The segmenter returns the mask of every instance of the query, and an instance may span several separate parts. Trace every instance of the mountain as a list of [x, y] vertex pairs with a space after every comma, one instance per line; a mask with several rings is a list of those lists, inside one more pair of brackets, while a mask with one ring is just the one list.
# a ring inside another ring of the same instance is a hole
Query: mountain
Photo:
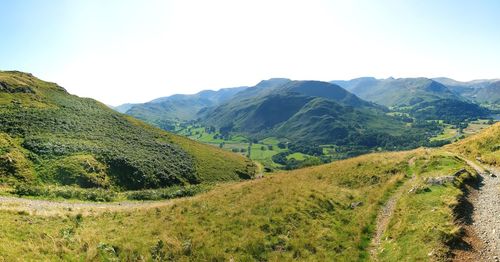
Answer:
[[[358, 96], [363, 99], [410, 113], [411, 115], [420, 119], [429, 120], [445, 120], [449, 122], [459, 122], [469, 118], [483, 117], [488, 115], [489, 112], [485, 109], [467, 100], [467, 99], [452, 91], [445, 85], [431, 79], [425, 78], [401, 78], [397, 79], [391, 78], [385, 79], [365, 78], [367, 77], [344, 81], [331, 81], [337, 83]], [[450, 83], [450, 81], [441, 81]]]
[[448, 78], [435, 78], [434, 80], [446, 86], [451, 90], [464, 97], [477, 102], [481, 103], [500, 104], [500, 79], [475, 80], [467, 82], [462, 82], [458, 81]]
[[487, 86], [476, 91], [473, 97], [474, 100], [481, 103], [500, 104], [500, 81], [497, 81], [492, 83]]
[[399, 106], [411, 106], [423, 101], [426, 101], [442, 99], [455, 99], [460, 100], [461, 98], [452, 92], [445, 86], [433, 80], [425, 78], [403, 78], [397, 79], [391, 78], [385, 79], [362, 78], [350, 80], [344, 83], [337, 81], [332, 81], [338, 83], [349, 91], [366, 100], [390, 107]]
[[110, 107], [115, 110], [121, 113], [125, 113], [134, 106], [138, 104], [130, 103], [126, 103], [115, 107], [111, 106]]
[[211, 181], [232, 180], [253, 176], [253, 164], [245, 158], [171, 134], [119, 113], [94, 100], [71, 95], [64, 89], [56, 84], [42, 81], [27, 73], [11, 71], [0, 73], [0, 181], [11, 183], [17, 182], [74, 185], [85, 187], [116, 187], [122, 189], [157, 188], [173, 185], [193, 184]]
[[[223, 132], [242, 133], [251, 137], [262, 138], [272, 136], [288, 139], [295, 142], [345, 144], [355, 144], [363, 140], [370, 146], [391, 143], [390, 141], [400, 141], [404, 144], [413, 143], [416, 138], [399, 139], [403, 136], [421, 132], [416, 129], [410, 132], [410, 127], [393, 117], [387, 115], [384, 107], [365, 101], [361, 99], [337, 85], [325, 82], [315, 81], [289, 81], [276, 85], [267, 86], [262, 83], [237, 94], [230, 100], [216, 107], [204, 110], [200, 115], [200, 120], [204, 125], [217, 127]], [[374, 142], [367, 142], [374, 137]], [[421, 133], [417, 137], [421, 138]]]
[[204, 108], [217, 105], [232, 98], [233, 95], [247, 88], [248, 87], [236, 87], [234, 88], [229, 88], [221, 89], [217, 91], [207, 90], [191, 95], [183, 95], [179, 94], [166, 97], [159, 98], [143, 104], [125, 104], [117, 107], [117, 111], [122, 112], [140, 119], [154, 124], [164, 129], [169, 129], [175, 121], [186, 121], [195, 120], [197, 112]]
[[[499, 166], [500, 122], [480, 133], [443, 148], [436, 149], [424, 148], [409, 151], [374, 153], [318, 166], [277, 173], [254, 180], [221, 184], [204, 193], [187, 198], [154, 202], [83, 203], [40, 201], [2, 196], [0, 203], [0, 244], [0, 255], [5, 261], [57, 261], [61, 260], [118, 261], [359, 261], [437, 261], [453, 259], [453, 251], [462, 251], [468, 231], [461, 218], [470, 215], [469, 210], [475, 209], [474, 203], [463, 199], [473, 186], [481, 182], [476, 171], [465, 161], [464, 157]], [[14, 72], [0, 72], [0, 178], [2, 183], [9, 179], [46, 182], [51, 176], [87, 173], [106, 177], [113, 163], [99, 156], [114, 149], [124, 154], [119, 159], [131, 158], [130, 164], [135, 165], [142, 159], [133, 157], [144, 150], [144, 163], [159, 170], [171, 161], [180, 164], [177, 154], [188, 162], [191, 155], [197, 160], [196, 168], [212, 169], [208, 166], [214, 160], [214, 174], [228, 174], [233, 177], [234, 166], [245, 168], [236, 156], [164, 132], [111, 110], [96, 101], [72, 96], [55, 84], [44, 82], [24, 73]], [[380, 112], [379, 108], [368, 105], [359, 107], [349, 106], [333, 99], [291, 93], [292, 97], [307, 97], [307, 103], [292, 118], [308, 118], [315, 116], [343, 115], [359, 109]], [[30, 137], [38, 139], [40, 143], [25, 143]], [[489, 184], [494, 197], [496, 185]], [[166, 145], [177, 152], [165, 150]], [[279, 92], [273, 95], [291, 95]], [[47, 170], [59, 170], [53, 174]]]

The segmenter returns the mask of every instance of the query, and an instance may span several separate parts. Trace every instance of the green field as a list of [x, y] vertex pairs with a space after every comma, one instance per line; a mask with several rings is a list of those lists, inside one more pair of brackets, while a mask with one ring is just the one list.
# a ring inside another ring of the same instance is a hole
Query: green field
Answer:
[[189, 127], [177, 129], [176, 133], [180, 135], [187, 136], [188, 138], [230, 151], [248, 157], [253, 160], [258, 162], [267, 167], [272, 168], [279, 168], [280, 165], [272, 161], [272, 156], [287, 150], [278, 147], [279, 139], [272, 137], [266, 138], [256, 143], [249, 141], [251, 140], [241, 135], [232, 135], [224, 137], [221, 136], [220, 132], [209, 132], [206, 128], [198, 126], [187, 126]]
[[479, 120], [470, 122], [467, 127], [467, 128], [464, 129], [463, 132], [465, 136], [469, 136], [473, 134], [475, 134], [490, 126], [489, 120], [481, 119]]
[[307, 155], [302, 153], [296, 152], [298, 153], [294, 153], [287, 156], [287, 159], [293, 159], [291, 158], [298, 160], [304, 160], [308, 157], [310, 156]]
[[447, 124], [444, 124], [444, 126], [443, 133], [439, 134], [439, 135], [432, 138], [431, 137], [431, 141], [435, 141], [446, 140], [453, 141], [458, 135], [458, 130], [452, 126]]
[[492, 125], [493, 122], [487, 119], [479, 119], [474, 121], [468, 122], [463, 122], [468, 126], [460, 129], [453, 125], [443, 123], [443, 121], [438, 121], [443, 127], [443, 132], [440, 134], [431, 138], [430, 141], [448, 141], [452, 142], [472, 135], [478, 133]]

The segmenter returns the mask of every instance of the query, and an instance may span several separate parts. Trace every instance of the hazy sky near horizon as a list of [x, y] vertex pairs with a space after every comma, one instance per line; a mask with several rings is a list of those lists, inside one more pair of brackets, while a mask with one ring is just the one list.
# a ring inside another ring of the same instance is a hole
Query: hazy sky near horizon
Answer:
[[201, 90], [257, 84], [260, 80], [275, 77], [322, 80], [347, 79], [363, 76], [388, 77], [445, 76], [461, 80], [485, 78], [500, 78], [500, 1], [492, 0], [358, 0], [354, 1], [318, 0], [209, 0], [106, 0], [0, 0], [0, 70], [17, 70], [30, 72], [44, 80], [56, 82], [73, 94], [93, 98], [114, 106], [126, 102], [142, 102], [176, 93], [195, 93]]

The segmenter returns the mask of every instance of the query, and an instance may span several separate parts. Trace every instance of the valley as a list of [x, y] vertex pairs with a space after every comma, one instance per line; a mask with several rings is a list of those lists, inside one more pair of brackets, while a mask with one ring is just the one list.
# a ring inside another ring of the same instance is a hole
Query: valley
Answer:
[[[397, 111], [360, 99], [337, 86], [321, 82], [279, 80], [261, 83], [257, 90], [243, 88], [240, 100], [227, 100], [218, 107], [200, 110], [202, 114], [219, 116], [211, 120], [171, 121], [167, 131], [114, 111], [94, 100], [69, 95], [63, 88], [22, 72], [1, 72], [0, 135], [0, 255], [5, 260], [71, 260], [104, 261], [124, 260], [179, 261], [326, 261], [414, 261], [429, 260], [444, 261], [469, 257], [492, 258], [495, 252], [481, 253], [473, 247], [477, 244], [483, 246], [494, 241], [483, 229], [491, 222], [487, 218], [490, 204], [481, 200], [471, 200], [477, 208], [468, 212], [479, 224], [466, 225], [459, 211], [463, 208], [465, 195], [482, 177], [488, 184], [478, 190], [478, 195], [494, 199], [498, 189], [493, 178], [484, 178], [483, 166], [499, 166], [500, 124], [491, 119], [439, 120], [418, 118], [409, 111]], [[292, 101], [294, 113], [272, 115], [275, 101], [288, 101]], [[225, 118], [234, 120], [230, 128], [217, 122]], [[478, 234], [482, 234], [464, 249], [462, 244]], [[261, 128], [255, 130], [243, 128], [254, 122]], [[284, 99], [267, 93], [279, 92]], [[299, 132], [289, 138], [286, 132]]]
[[[449, 243], [461, 237], [460, 225], [455, 220], [455, 208], [460, 205], [461, 188], [477, 177], [476, 170], [454, 153], [484, 141], [498, 143], [500, 124], [480, 136], [472, 136], [460, 144], [441, 149], [421, 149], [404, 152], [370, 154], [329, 164], [277, 174], [260, 179], [217, 186], [208, 192], [190, 198], [141, 204], [121, 205], [99, 212], [99, 207], [78, 208], [78, 204], [69, 205], [71, 209], [55, 208], [54, 213], [45, 213], [23, 208], [0, 212], [0, 224], [3, 230], [0, 241], [9, 240], [9, 245], [2, 245], [0, 251], [6, 259], [21, 257], [28, 260], [82, 259], [87, 260], [137, 259], [210, 260], [326, 260], [363, 260], [376, 259], [380, 261], [421, 260], [446, 260], [452, 249]], [[372, 237], [375, 232], [378, 212], [396, 192], [400, 192], [393, 202], [395, 206], [377, 245], [372, 247]], [[427, 182], [430, 178], [438, 179], [457, 173], [453, 183], [431, 184]], [[493, 153], [493, 160], [497, 161], [499, 154], [486, 150], [477, 156], [486, 158]], [[25, 239], [30, 239], [29, 245], [24, 244]]]
[[0, 40], [0, 262], [48, 261], [103, 262], [421, 262], [500, 262], [500, 49], [500, 1], [391, 1], [332, 1], [137, 0], [7, 0], [1, 1]]
[[[288, 170], [325, 163], [358, 155], [373, 152], [412, 149], [420, 146], [437, 147], [471, 135], [494, 123], [495, 111], [489, 104], [478, 105], [457, 93], [450, 81], [440, 81], [424, 78], [381, 79], [369, 78], [360, 78], [347, 81], [333, 81], [329, 83], [317, 81], [294, 81], [282, 78], [273, 78], [260, 82], [252, 87], [225, 88], [218, 91], [203, 91], [194, 95], [177, 95], [157, 99], [142, 105], [138, 104], [124, 112], [182, 136], [245, 156], [263, 165], [267, 172], [282, 169]], [[183, 109], [190, 111], [191, 117], [182, 119], [171, 117], [172, 114]], [[190, 101], [196, 105], [193, 109], [188, 104], [179, 105], [179, 100]], [[487, 84], [478, 86], [474, 81], [474, 87], [479, 89]]]

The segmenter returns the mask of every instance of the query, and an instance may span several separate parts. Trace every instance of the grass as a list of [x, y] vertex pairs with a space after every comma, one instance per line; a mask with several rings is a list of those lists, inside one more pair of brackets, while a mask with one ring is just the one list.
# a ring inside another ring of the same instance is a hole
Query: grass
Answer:
[[489, 164], [498, 166], [500, 163], [500, 123], [497, 123], [492, 126], [475, 135], [473, 135], [456, 143], [450, 145], [446, 147], [446, 149], [459, 153], [468, 157], [472, 159], [479, 159], [483, 162]]
[[[139, 260], [210, 261], [287, 261], [365, 261], [369, 259], [368, 249], [379, 209], [397, 187], [401, 187], [404, 192], [399, 200], [384, 237], [378, 255], [381, 261], [400, 261], [443, 260], [447, 258], [450, 241], [460, 236], [453, 212], [462, 194], [461, 187], [465, 181], [474, 177], [474, 172], [461, 160], [446, 150], [498, 166], [500, 162], [500, 123], [438, 151], [422, 149], [403, 152], [370, 154], [329, 164], [281, 173], [255, 180], [218, 185], [208, 192], [194, 188], [179, 188], [137, 191], [121, 196], [133, 199], [162, 199], [206, 192], [192, 197], [172, 200], [165, 207], [143, 208], [76, 216], [64, 211], [52, 216], [37, 216], [24, 212], [0, 211], [0, 253], [5, 260], [44, 261], [64, 260], [75, 261], [135, 261]], [[32, 161], [36, 165], [51, 164], [46, 169], [56, 168], [86, 175], [98, 176], [106, 167], [93, 155], [83, 152], [46, 158], [31, 154], [22, 147], [24, 138], [0, 131], [0, 156], [3, 177], [13, 170], [25, 170], [29, 175], [40, 170], [23, 161]], [[250, 160], [209, 145], [202, 145], [183, 137], [162, 132], [154, 141], [171, 141], [193, 158], [197, 173], [203, 181], [232, 180], [235, 175], [245, 177], [256, 170]], [[468, 169], [455, 182], [439, 186], [425, 184], [425, 178], [450, 175], [463, 168]], [[119, 118], [145, 132], [161, 132], [131, 118]], [[59, 189], [47, 190], [49, 197], [63, 197], [79, 193]], [[259, 147], [266, 144], [254, 144], [250, 152], [265, 157], [270, 152]], [[39, 107], [44, 104], [29, 104], [25, 106]], [[0, 187], [0, 194], [5, 193], [5, 187]], [[243, 139], [239, 137], [237, 143], [244, 144]], [[74, 141], [65, 137], [62, 142]], [[413, 175], [417, 176], [415, 180], [408, 180]], [[59, 140], [47, 140], [52, 144]], [[43, 187], [39, 192], [45, 195]]]
[[[411, 183], [404, 184], [404, 193], [397, 203], [397, 207], [392, 216], [382, 241], [379, 256], [379, 261], [403, 261], [447, 260], [450, 242], [460, 237], [461, 228], [455, 222], [454, 208], [458, 205], [458, 200], [462, 195], [461, 187], [464, 181], [472, 179], [476, 176], [475, 171], [469, 167], [460, 159], [448, 153], [441, 151], [430, 151], [416, 158], [413, 168], [414, 174], [418, 177]], [[462, 175], [458, 178], [456, 183], [441, 185], [429, 185], [425, 183], [426, 178], [433, 177], [451, 175], [464, 168], [469, 172]]]
[[[220, 186], [206, 193], [187, 199], [174, 200], [170, 206], [152, 209], [108, 213], [80, 218], [81, 222], [75, 223], [76, 218], [63, 214], [53, 217], [41, 217], [4, 211], [0, 211], [0, 242], [8, 244], [0, 246], [0, 252], [6, 260], [18, 259], [27, 260], [132, 260], [141, 257], [148, 260], [158, 256], [176, 261], [200, 260], [217, 261], [233, 259], [240, 261], [266, 260], [270, 261], [297, 260], [307, 261], [330, 260], [366, 260], [368, 256], [367, 249], [375, 217], [381, 201], [386, 195], [408, 171], [408, 160], [415, 152], [392, 153], [369, 155], [325, 165], [275, 175], [257, 180]], [[351, 208], [352, 202], [363, 202], [358, 207]]]
[[0, 71], [0, 79], [2, 86], [0, 93], [0, 182], [8, 183], [21, 182], [41, 184], [75, 185], [83, 187], [118, 188], [124, 190], [132, 190], [219, 181], [232, 181], [253, 176], [255, 168], [252, 162], [243, 157], [172, 134], [128, 116], [123, 115], [94, 100], [71, 95], [58, 85], [40, 80], [26, 73]]
[[442, 133], [430, 139], [432, 141], [436, 141], [447, 140], [452, 141], [457, 135], [457, 129], [453, 128], [451, 125], [445, 124], [443, 125], [445, 126]]
[[268, 145], [258, 143], [260, 144], [252, 144], [251, 151], [251, 158], [258, 161], [260, 160], [261, 161], [269, 159], [274, 155], [280, 152], [285, 151], [275, 146], [274, 145], [272, 150], [269, 149]]
[[308, 157], [310, 156], [299, 152], [296, 153], [294, 153], [287, 156], [287, 159], [291, 159], [293, 158], [300, 161], [303, 160], [304, 160]]
[[[177, 134], [210, 145], [214, 147], [218, 147], [231, 152], [236, 153], [242, 156], [248, 157], [248, 151], [250, 144], [249, 139], [242, 135], [232, 135], [228, 138], [222, 139], [219, 132], [207, 132], [204, 127], [190, 126], [179, 130], [178, 129]], [[257, 143], [252, 143], [250, 151], [250, 159], [258, 162], [266, 167], [275, 168], [279, 168], [280, 165], [272, 161], [272, 156], [277, 154], [286, 150], [287, 149], [281, 149], [277, 146], [280, 141], [276, 138], [270, 137], [262, 140]]]
[[[375, 224], [375, 219], [382, 205], [397, 187], [401, 187], [404, 192], [399, 200], [384, 236], [378, 256], [380, 261], [400, 261], [445, 260], [449, 251], [448, 243], [460, 236], [460, 228], [456, 225], [453, 210], [462, 194], [461, 187], [466, 180], [473, 178], [474, 173], [460, 158], [443, 150], [418, 149], [413, 151], [371, 154], [323, 165], [273, 175], [256, 180], [220, 185], [205, 193], [189, 198], [172, 200], [168, 206], [102, 213], [78, 217], [63, 213], [53, 217], [33, 216], [20, 212], [0, 211], [0, 242], [7, 244], [0, 246], [0, 252], [6, 260], [135, 260], [139, 259], [150, 260], [159, 259], [181, 261], [284, 261], [294, 260], [307, 261], [369, 261], [368, 249]], [[453, 174], [464, 167], [470, 173], [464, 173], [452, 184], [431, 186], [425, 183], [426, 178]], [[352, 203], [361, 203], [353, 208]], [[408, 180], [414, 174], [416, 179]]]
[[26, 197], [34, 199], [53, 200], [65, 200], [91, 202], [112, 202], [128, 200], [159, 200], [179, 198], [188, 196], [192, 196], [210, 190], [214, 184], [204, 184], [181, 186], [175, 186], [158, 189], [150, 189], [131, 191], [126, 191], [122, 192], [110, 189], [92, 188], [85, 189], [72, 186], [61, 186], [47, 185], [39, 186], [20, 184], [13, 188], [9, 187], [4, 187], [0, 188], [0, 195], [11, 196]]
[[484, 129], [490, 126], [490, 124], [488, 124], [488, 120], [483, 120], [485, 119], [481, 120], [474, 121], [468, 124], [467, 129], [466, 127], [463, 131], [464, 135], [469, 136], [480, 132]]

